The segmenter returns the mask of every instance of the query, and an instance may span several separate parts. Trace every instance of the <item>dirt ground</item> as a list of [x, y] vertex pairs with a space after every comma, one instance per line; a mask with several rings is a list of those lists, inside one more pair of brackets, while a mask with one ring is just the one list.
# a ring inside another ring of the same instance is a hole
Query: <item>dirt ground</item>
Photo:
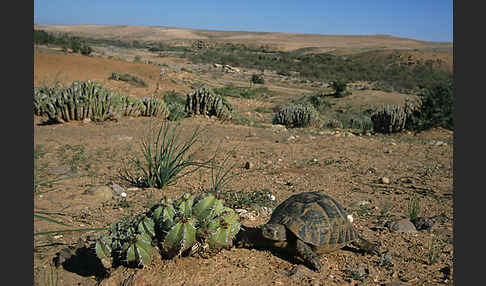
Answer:
[[[58, 251], [70, 245], [82, 250], [83, 242], [101, 232], [80, 232], [34, 236], [34, 285], [50, 285], [46, 280], [57, 275], [62, 285], [453, 285], [453, 133], [442, 128], [416, 134], [407, 133], [390, 136], [376, 135], [358, 135], [343, 131], [308, 129], [286, 129], [263, 122], [257, 126], [235, 125], [206, 118], [187, 118], [181, 121], [182, 138], [187, 138], [198, 125], [204, 128], [197, 155], [202, 159], [209, 158], [218, 147], [222, 153], [235, 150], [230, 159], [241, 171], [246, 162], [252, 162], [257, 170], [236, 177], [225, 187], [226, 191], [261, 192], [268, 189], [276, 198], [274, 206], [296, 193], [314, 190], [328, 194], [341, 203], [354, 218], [354, 224], [362, 236], [378, 244], [388, 257], [363, 254], [350, 247], [335, 251], [320, 258], [324, 266], [320, 274], [307, 269], [300, 260], [274, 251], [236, 248], [225, 250], [209, 258], [185, 257], [168, 260], [156, 259], [143, 269], [131, 269], [120, 266], [102, 275], [93, 260], [80, 250], [70, 263], [54, 268], [50, 264]], [[38, 187], [34, 197], [34, 210], [72, 226], [66, 227], [35, 219], [34, 232], [58, 229], [106, 227], [124, 217], [145, 211], [151, 203], [165, 196], [178, 197], [184, 192], [198, 192], [210, 185], [208, 171], [196, 172], [164, 190], [135, 188], [119, 178], [119, 170], [132, 151], [139, 152], [141, 138], [147, 133], [150, 120], [146, 118], [126, 118], [102, 123], [84, 122], [44, 125], [41, 118], [34, 117], [34, 147], [39, 158], [35, 160], [35, 175], [39, 182], [69, 175], [82, 175]], [[34, 84], [38, 85], [61, 77], [67, 84], [76, 79], [99, 80], [111, 88], [126, 89], [129, 94], [142, 97], [152, 93], [158, 81], [159, 66], [82, 56], [34, 53]], [[431, 230], [422, 230], [411, 233], [391, 232], [385, 222], [408, 217], [409, 203], [417, 197], [420, 203], [420, 216], [432, 219], [435, 223]], [[147, 79], [149, 87], [145, 89], [107, 80], [112, 71], [137, 73]], [[116, 196], [110, 199], [85, 193], [91, 186], [118, 184], [127, 190], [126, 202]], [[243, 226], [263, 225], [269, 218], [269, 212], [259, 210], [253, 219], [242, 219]], [[162, 90], [189, 90], [188, 86], [177, 87], [168, 77]], [[377, 102], [387, 95], [377, 91], [361, 91], [375, 96]], [[234, 100], [241, 111], [249, 102]], [[215, 82], [221, 79], [204, 74], [200, 77]], [[388, 94], [393, 100], [404, 99], [402, 94]], [[199, 75], [192, 73], [185, 76], [195, 79]], [[390, 183], [383, 183], [382, 177], [388, 178]], [[369, 202], [357, 207], [355, 202]]]

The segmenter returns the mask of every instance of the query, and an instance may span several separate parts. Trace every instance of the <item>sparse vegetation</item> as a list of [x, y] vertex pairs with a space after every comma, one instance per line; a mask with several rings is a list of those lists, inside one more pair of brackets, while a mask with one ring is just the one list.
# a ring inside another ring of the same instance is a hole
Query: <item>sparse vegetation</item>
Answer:
[[79, 37], [72, 37], [65, 34], [61, 34], [60, 37], [42, 30], [34, 30], [34, 43], [39, 44], [61, 46], [66, 53], [70, 48], [73, 53], [80, 53], [84, 55], [90, 55], [93, 50], [91, 47], [86, 44], [86, 42]]
[[198, 141], [201, 131], [198, 127], [195, 129], [191, 137], [185, 142], [180, 142], [180, 137], [181, 129], [179, 129], [177, 124], [165, 121], [160, 124], [158, 131], [154, 130], [151, 122], [148, 129], [148, 133], [146, 137], [142, 139], [141, 144], [142, 159], [133, 151], [133, 156], [130, 160], [131, 165], [135, 167], [135, 171], [131, 170], [126, 166], [121, 173], [121, 178], [127, 181], [133, 185], [144, 187], [153, 187], [161, 189], [176, 182], [176, 180], [193, 172], [202, 167], [209, 167], [208, 162], [201, 162], [193, 160], [194, 153], [189, 153], [194, 144]]
[[432, 238], [430, 242], [428, 252], [428, 264], [431, 265], [435, 264], [437, 261], [439, 257], [440, 249], [440, 247], [438, 247], [437, 242], [435, 238]]
[[263, 74], [252, 74], [251, 79], [251, 83], [254, 84], [263, 84], [265, 83]]
[[408, 217], [409, 217], [411, 222], [414, 222], [418, 216], [420, 211], [420, 199], [417, 197], [412, 197], [409, 202], [408, 207]]
[[222, 47], [215, 47], [188, 54], [190, 60], [194, 63], [222, 63], [245, 68], [276, 70], [279, 75], [290, 76], [289, 71], [296, 71], [299, 78], [324, 82], [349, 82], [364, 81], [373, 82], [377, 88], [390, 91], [411, 92], [431, 86], [438, 81], [452, 78], [452, 73], [442, 69], [435, 68], [432, 62], [427, 61], [413, 66], [403, 65], [391, 58], [376, 58], [370, 62], [369, 57], [373, 52], [366, 52], [348, 56], [337, 56], [329, 54], [302, 53], [298, 51], [291, 52], [275, 51], [263, 53], [258, 49], [254, 49], [241, 45], [228, 44]]
[[113, 80], [117, 80], [124, 81], [136, 86], [142, 87], [146, 87], [147, 85], [145, 81], [143, 79], [133, 75], [126, 73], [121, 73], [113, 72], [109, 78], [109, 79]]
[[330, 87], [334, 89], [334, 94], [332, 94], [336, 97], [343, 97], [350, 94], [349, 90], [348, 92], [347, 89], [347, 84], [345, 81], [341, 80], [335, 80], [330, 83]]
[[223, 97], [229, 96], [229, 97], [249, 99], [256, 99], [263, 100], [268, 98], [272, 96], [273, 94], [268, 88], [264, 87], [251, 88], [251, 89], [243, 87], [238, 87], [230, 84], [221, 88], [217, 88], [213, 89], [214, 93]]

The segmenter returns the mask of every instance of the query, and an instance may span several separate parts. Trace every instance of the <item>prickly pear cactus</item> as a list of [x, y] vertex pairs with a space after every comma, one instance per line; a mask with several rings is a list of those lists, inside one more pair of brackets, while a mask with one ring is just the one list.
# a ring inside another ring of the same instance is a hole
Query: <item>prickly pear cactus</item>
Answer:
[[212, 195], [194, 195], [187, 193], [177, 200], [166, 198], [156, 203], [148, 212], [137, 216], [133, 219], [116, 223], [111, 228], [109, 235], [100, 238], [95, 245], [96, 254], [105, 267], [109, 268], [114, 261], [128, 265], [146, 265], [152, 258], [155, 250], [159, 251], [162, 256], [169, 258], [177, 256], [214, 253], [224, 248], [232, 248], [233, 240], [240, 229], [239, 217], [232, 208], [224, 207], [222, 202]]
[[231, 119], [233, 109], [230, 103], [220, 96], [216, 95], [212, 92], [208, 88], [202, 87], [193, 92], [194, 93], [187, 94], [186, 101], [185, 111], [189, 116], [196, 115], [216, 116], [218, 118], [223, 120], [227, 120]]

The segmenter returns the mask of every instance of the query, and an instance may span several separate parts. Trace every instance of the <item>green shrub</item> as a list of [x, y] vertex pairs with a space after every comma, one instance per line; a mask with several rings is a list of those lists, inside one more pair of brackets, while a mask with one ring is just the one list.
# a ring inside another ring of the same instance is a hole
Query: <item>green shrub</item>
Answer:
[[447, 129], [454, 130], [454, 120], [453, 115], [454, 109], [453, 86], [453, 81], [444, 81], [424, 90], [418, 94], [420, 102], [419, 106], [410, 112], [407, 118], [406, 128], [409, 130], [424, 130], [436, 127], [442, 127]]
[[229, 84], [221, 88], [217, 88], [213, 89], [214, 93], [223, 97], [227, 96], [236, 98], [255, 99], [264, 99], [269, 97], [270, 95], [269, 89], [265, 87], [253, 88], [239, 87]]
[[320, 122], [319, 115], [317, 111], [312, 105], [308, 104], [292, 104], [280, 107], [279, 107], [273, 119], [273, 124], [280, 124], [284, 125], [288, 127], [301, 127], [318, 126]]
[[264, 78], [263, 74], [252, 74], [251, 81], [251, 83], [256, 84], [264, 84]]
[[91, 47], [86, 45], [83, 45], [80, 50], [82, 55], [90, 55], [92, 52], [93, 51]]
[[331, 108], [331, 103], [326, 99], [322, 97], [324, 96], [318, 95], [317, 94], [309, 97], [309, 103], [313, 105], [318, 111], [322, 113], [323, 112]]
[[127, 73], [122, 74], [115, 72], [113, 72], [109, 79], [114, 80], [124, 81], [136, 86], [145, 87], [147, 86], [146, 82], [142, 79]]
[[348, 92], [347, 89], [347, 84], [345, 81], [341, 80], [335, 80], [330, 83], [330, 87], [334, 89], [334, 94], [332, 94], [336, 97], [343, 97], [350, 94], [349, 90]]

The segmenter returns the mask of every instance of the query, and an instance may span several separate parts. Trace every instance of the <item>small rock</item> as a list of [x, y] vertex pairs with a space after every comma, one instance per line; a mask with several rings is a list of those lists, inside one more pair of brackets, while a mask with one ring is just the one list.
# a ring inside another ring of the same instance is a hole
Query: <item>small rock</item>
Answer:
[[273, 124], [271, 127], [272, 130], [278, 132], [282, 131], [286, 131], [287, 129], [285, 125], [277, 124]]
[[409, 272], [407, 272], [401, 275], [399, 275], [400, 280], [406, 282], [414, 280], [418, 278], [418, 276], [417, 272], [413, 271]]
[[293, 135], [291, 135], [287, 137], [283, 140], [287, 142], [288, 142], [296, 139], [297, 138]]
[[431, 219], [423, 217], [417, 217], [413, 222], [417, 230], [431, 230], [433, 226], [435, 223]]
[[369, 132], [366, 132], [365, 135], [367, 136], [371, 136], [373, 135]]
[[288, 276], [291, 277], [293, 276], [298, 277], [302, 277], [309, 276], [308, 274], [310, 270], [308, 269], [304, 266], [299, 264], [300, 265], [296, 265], [289, 271]]
[[113, 138], [117, 140], [124, 141], [129, 141], [133, 139], [133, 137], [132, 136], [122, 135], [114, 135]]
[[117, 193], [121, 195], [121, 194], [125, 193], [126, 196], [126, 193], [124, 189], [124, 188], [119, 185], [115, 183], [114, 182], [111, 186], [112, 189]]
[[247, 161], [245, 164], [245, 169], [250, 169], [254, 168], [254, 164], [251, 162]]
[[380, 182], [383, 184], [390, 184], [390, 179], [387, 177], [382, 177], [381, 179], [380, 177]]
[[362, 201], [357, 201], [351, 204], [350, 207], [353, 208], [358, 208], [362, 206], [370, 204], [370, 202], [368, 201], [364, 201], [364, 200]]
[[93, 196], [102, 201], [104, 201], [111, 200], [113, 197], [113, 189], [108, 186], [103, 185], [101, 186], [94, 186], [87, 189], [84, 193], [85, 195], [89, 195]]
[[386, 286], [405, 286], [407, 285], [399, 281], [394, 281], [392, 282], [390, 282], [382, 285]]
[[239, 216], [240, 218], [245, 219], [252, 220], [252, 221], [256, 219], [256, 214], [255, 216], [254, 212], [251, 212], [245, 209], [235, 209], [235, 211]]
[[412, 233], [417, 232], [417, 230], [414, 225], [410, 220], [406, 219], [402, 219], [397, 221], [391, 222], [389, 228], [391, 232], [399, 232]]
[[74, 249], [72, 247], [62, 248], [59, 252], [57, 252], [55, 257], [53, 258], [53, 262], [56, 267], [58, 267], [71, 258], [75, 253]]
[[65, 165], [62, 165], [54, 167], [48, 169], [47, 172], [48, 174], [53, 175], [60, 176], [58, 175], [63, 175], [67, 174], [71, 172], [71, 168], [69, 166]]

